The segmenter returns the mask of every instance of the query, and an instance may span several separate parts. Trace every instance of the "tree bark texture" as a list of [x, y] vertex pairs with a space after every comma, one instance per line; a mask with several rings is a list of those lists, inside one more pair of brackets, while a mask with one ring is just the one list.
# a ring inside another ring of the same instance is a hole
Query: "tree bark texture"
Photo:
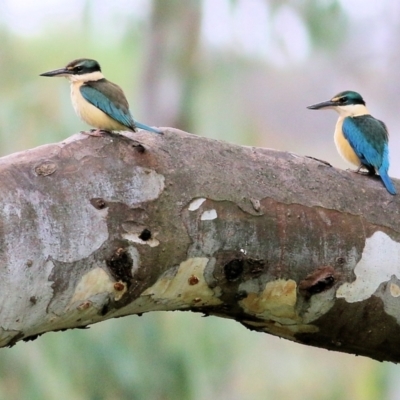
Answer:
[[21, 339], [29, 340], [44, 332], [85, 326], [105, 319], [157, 310], [187, 310], [234, 319], [249, 328], [286, 338], [297, 342], [339, 351], [363, 355], [380, 360], [400, 361], [400, 246], [398, 197], [389, 195], [379, 180], [337, 169], [321, 161], [264, 148], [245, 147], [203, 138], [173, 129], [166, 129], [163, 136], [141, 131], [135, 134], [107, 135], [101, 138], [78, 134], [64, 141], [0, 158], [0, 297], [0, 346], [11, 346]]

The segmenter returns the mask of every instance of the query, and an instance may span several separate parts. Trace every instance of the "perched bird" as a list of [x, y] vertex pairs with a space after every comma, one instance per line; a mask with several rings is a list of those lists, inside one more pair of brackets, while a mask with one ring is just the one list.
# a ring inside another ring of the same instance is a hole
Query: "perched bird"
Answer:
[[309, 106], [307, 108], [316, 110], [321, 109], [335, 109], [339, 114], [339, 118], [336, 124], [334, 139], [337, 149], [342, 158], [358, 167], [356, 172], [360, 172], [361, 167], [367, 169], [369, 175], [374, 175], [378, 172], [383, 183], [389, 193], [395, 196], [396, 190], [391, 180], [388, 175], [389, 164], [388, 143], [388, 131], [385, 124], [381, 121], [371, 116], [366, 106], [365, 102], [359, 93], [352, 91], [345, 91], [336, 95], [330, 100]]
[[128, 102], [121, 88], [117, 85], [105, 79], [98, 62], [91, 59], [78, 59], [69, 63], [66, 67], [54, 70], [42, 74], [39, 76], [56, 77], [66, 77], [71, 82], [71, 100], [76, 113], [86, 123], [96, 128], [91, 134], [93, 136], [101, 136], [101, 131], [112, 131], [129, 130], [135, 132], [138, 128], [160, 134], [162, 131], [140, 123], [134, 120], [130, 112]]

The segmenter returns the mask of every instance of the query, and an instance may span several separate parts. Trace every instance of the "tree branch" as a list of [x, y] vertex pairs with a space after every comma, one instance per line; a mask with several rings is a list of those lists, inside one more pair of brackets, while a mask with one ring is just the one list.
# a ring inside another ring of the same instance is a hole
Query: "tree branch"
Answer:
[[163, 136], [140, 132], [129, 137], [114, 135], [96, 138], [78, 134], [62, 142], [11, 155], [0, 160], [1, 245], [0, 294], [0, 346], [11, 346], [21, 339], [28, 340], [44, 332], [85, 326], [105, 319], [157, 310], [188, 310], [235, 319], [247, 327], [310, 345], [367, 356], [380, 360], [400, 361], [400, 242], [397, 197], [389, 195], [379, 180], [335, 169], [317, 160], [267, 149], [238, 146], [169, 129]]

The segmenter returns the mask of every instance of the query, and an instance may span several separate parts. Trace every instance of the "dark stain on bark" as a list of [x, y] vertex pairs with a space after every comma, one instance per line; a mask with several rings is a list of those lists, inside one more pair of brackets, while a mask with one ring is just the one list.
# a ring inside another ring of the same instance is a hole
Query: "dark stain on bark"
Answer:
[[105, 316], [110, 310], [109, 304], [107, 303], [106, 305], [105, 303], [100, 311], [100, 315]]
[[337, 299], [334, 305], [328, 312], [312, 323], [319, 328], [319, 332], [313, 333], [301, 333], [295, 335], [296, 339], [302, 343], [348, 353], [352, 354], [368, 356], [381, 361], [385, 360], [388, 361], [398, 362], [400, 358], [400, 348], [398, 345], [398, 339], [400, 336], [400, 327], [395, 318], [387, 314], [384, 309], [384, 305], [381, 299], [376, 296], [372, 296], [364, 301], [352, 303], [348, 303], [343, 299]]
[[237, 284], [246, 280], [259, 277], [263, 273], [267, 271], [268, 266], [268, 262], [264, 260], [251, 258], [239, 251], [220, 251], [215, 256], [216, 262], [213, 274], [219, 284], [223, 284], [226, 282], [233, 283], [237, 282]]
[[227, 280], [228, 281], [233, 282], [237, 280], [242, 275], [244, 268], [244, 263], [242, 259], [234, 259], [225, 264], [224, 269], [225, 276]]
[[267, 264], [267, 262], [263, 260], [257, 259], [248, 258], [246, 261], [248, 268], [249, 272], [253, 277], [254, 278], [259, 277], [265, 270], [265, 268]]
[[247, 278], [260, 276], [265, 270], [266, 261], [262, 260], [249, 258], [242, 254], [238, 258], [234, 258], [225, 264], [223, 268], [225, 277], [228, 282], [234, 282], [240, 279], [244, 272]]
[[248, 294], [245, 290], [242, 290], [238, 291], [235, 295], [235, 300], [238, 301], [245, 299], [248, 295]]
[[120, 281], [125, 282], [129, 285], [133, 277], [132, 274], [132, 270], [133, 262], [132, 258], [125, 248], [119, 247], [113, 253], [110, 257], [106, 259], [106, 264], [111, 274], [116, 281]]

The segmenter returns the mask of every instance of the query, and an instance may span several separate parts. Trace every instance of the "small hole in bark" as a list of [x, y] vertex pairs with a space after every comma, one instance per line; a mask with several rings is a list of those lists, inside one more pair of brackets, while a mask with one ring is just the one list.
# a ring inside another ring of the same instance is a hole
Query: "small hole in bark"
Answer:
[[144, 241], [148, 241], [147, 240], [151, 239], [151, 235], [152, 235], [150, 230], [146, 229], [144, 229], [139, 236], [140, 239]]
[[344, 257], [337, 257], [336, 260], [337, 264], [342, 265], [344, 265], [346, 260], [345, 259]]
[[199, 278], [197, 276], [193, 275], [191, 275], [188, 280], [189, 285], [191, 285], [191, 286], [195, 285], [199, 283]]
[[145, 147], [141, 144], [137, 142], [135, 142], [132, 146], [137, 152], [142, 154], [143, 153], [145, 152]]
[[107, 207], [107, 205], [104, 199], [100, 198], [95, 198], [90, 200], [91, 204], [97, 209], [99, 210], [103, 209]]
[[121, 282], [118, 282], [114, 283], [114, 289], [117, 291], [122, 291], [125, 287], [125, 285]]

